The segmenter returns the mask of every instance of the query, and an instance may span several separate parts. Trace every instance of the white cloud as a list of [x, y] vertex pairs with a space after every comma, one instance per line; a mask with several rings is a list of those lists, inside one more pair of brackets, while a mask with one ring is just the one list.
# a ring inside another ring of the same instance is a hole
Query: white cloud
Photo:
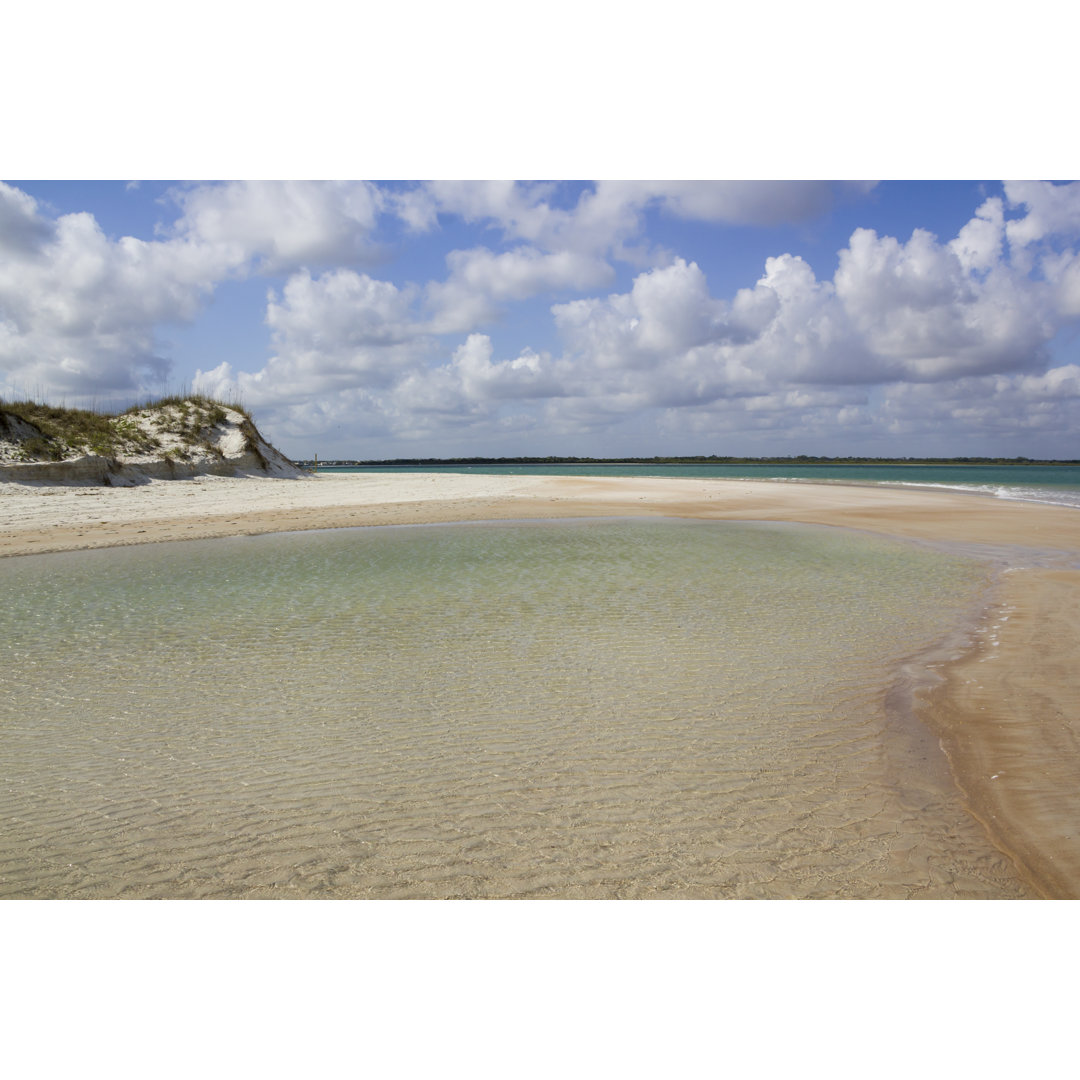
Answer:
[[457, 215], [470, 222], [489, 221], [503, 228], [511, 235], [518, 238], [536, 239], [552, 216], [558, 214], [550, 206], [547, 200], [553, 189], [552, 184], [528, 184], [506, 180], [480, 181], [436, 181], [423, 185], [424, 190], [438, 211]]
[[922, 381], [1029, 368], [1045, 362], [1045, 346], [1056, 330], [1047, 292], [1039, 283], [1013, 273], [1002, 263], [991, 266], [983, 277], [968, 271], [988, 267], [988, 233], [978, 231], [989, 219], [979, 216], [973, 229], [962, 233], [958, 246], [941, 245], [932, 234], [916, 228], [907, 244], [867, 229], [857, 229], [841, 256], [835, 279], [837, 295], [874, 362], [878, 380], [905, 378]]
[[996, 440], [999, 445], [1017, 446], [1016, 453], [1027, 453], [1024, 446], [1039, 445], [1050, 446], [1073, 440], [1080, 427], [1080, 365], [1070, 364], [1041, 373], [998, 375], [987, 378], [963, 378], [944, 385], [897, 384], [887, 389], [879, 413], [891, 434], [903, 436], [934, 436], [977, 440], [970, 452], [974, 455], [986, 452], [986, 444]]
[[731, 303], [711, 296], [704, 275], [696, 264], [677, 260], [669, 267], [638, 275], [629, 293], [555, 306], [552, 311], [570, 352], [584, 366], [596, 372], [639, 372], [635, 386], [654, 402], [702, 403], [723, 395], [742, 395], [765, 390], [777, 381], [802, 382], [862, 381], [863, 352], [829, 283], [819, 283], [803, 259], [786, 255], [768, 259], [764, 276], [751, 288], [740, 289]]
[[570, 251], [543, 253], [534, 248], [522, 246], [497, 255], [486, 248], [451, 251], [446, 258], [450, 273], [446, 281], [429, 283], [426, 292], [426, 302], [431, 312], [430, 330], [435, 333], [467, 332], [498, 317], [500, 303], [526, 299], [534, 295], [572, 289], [589, 289], [610, 281], [612, 269], [602, 260]]
[[[171, 367], [156, 338], [161, 326], [193, 320], [220, 281], [303, 262], [357, 258], [368, 253], [380, 197], [371, 184], [287, 183], [202, 184], [173, 194], [184, 213], [162, 239], [108, 238], [92, 215], [78, 212], [51, 220], [27, 193], [0, 184], [0, 315], [6, 331], [0, 339], [0, 367], [4, 393], [111, 397], [152, 392], [165, 384]], [[293, 297], [285, 314], [272, 305], [270, 316], [293, 324], [283, 328], [286, 337], [299, 335], [300, 297]], [[369, 318], [378, 333], [388, 333], [391, 322], [383, 313]], [[320, 314], [332, 319], [334, 304], [326, 303]], [[359, 309], [378, 307], [376, 299], [369, 296]]]
[[[196, 318], [220, 282], [264, 272], [284, 275], [267, 296], [268, 360], [252, 372], [233, 357], [195, 375], [196, 388], [244, 398], [275, 436], [363, 430], [373, 439], [424, 442], [427, 454], [454, 443], [463, 453], [512, 433], [535, 432], [537, 439], [601, 432], [706, 439], [733, 432], [794, 445], [892, 436], [921, 439], [992, 431], [1004, 440], [1065, 438], [1080, 419], [1077, 368], [1047, 369], [1049, 344], [1080, 316], [1080, 186], [1009, 182], [1002, 197], [986, 198], [951, 241], [917, 228], [906, 241], [865, 228], [851, 233], [831, 281], [791, 251], [768, 255], [758, 280], [716, 296], [697, 262], [655, 249], [644, 227], [666, 214], [702, 224], [805, 221], [863, 190], [824, 183], [760, 184], [608, 181], [576, 190], [549, 184], [437, 183], [390, 189], [367, 184], [268, 183], [197, 185], [175, 194], [182, 215], [154, 240], [109, 237], [86, 212], [51, 218], [28, 194], [0, 184], [0, 391], [101, 396], [158, 389], [170, 370], [157, 337], [163, 326]], [[399, 233], [437, 249], [441, 225], [464, 245], [445, 255], [445, 277], [413, 285], [364, 273], [387, 215], [397, 216]], [[505, 327], [529, 300], [530, 334], [545, 306], [563, 349], [525, 335], [506, 346]], [[641, 259], [648, 264], [613, 292], [614, 261]]]
[[412, 232], [425, 232], [438, 227], [436, 202], [423, 187], [394, 191], [385, 194], [385, 205], [395, 213]]
[[275, 352], [265, 367], [257, 373], [235, 372], [228, 365], [196, 374], [195, 387], [206, 392], [237, 393], [253, 405], [268, 405], [291, 401], [306, 401], [345, 390], [384, 388], [394, 385], [425, 360], [432, 343], [410, 314], [415, 292], [347, 269], [329, 271], [314, 279], [306, 270], [290, 276], [280, 297], [270, 291], [266, 313]]
[[[155, 339], [161, 325], [193, 319], [222, 280], [313, 265], [346, 263], [369, 258], [380, 211], [393, 211], [415, 230], [432, 226], [437, 211], [493, 226], [523, 243], [503, 253], [481, 247], [449, 253], [447, 279], [429, 283], [423, 294], [340, 267], [314, 278], [307, 268], [290, 276], [279, 298], [271, 294], [266, 314], [275, 353], [258, 373], [236, 372], [227, 364], [195, 376], [201, 387], [233, 381], [255, 401], [276, 401], [294, 393], [305, 399], [329, 389], [388, 387], [420, 367], [436, 348], [431, 336], [470, 332], [499, 317], [505, 306], [541, 294], [589, 290], [610, 283], [613, 272], [604, 255], [625, 256], [640, 231], [645, 204], [663, 205], [676, 214], [703, 219], [803, 215], [826, 198], [821, 185], [634, 184], [607, 182], [584, 188], [573, 207], [558, 207], [556, 184], [434, 183], [392, 193], [367, 183], [229, 182], [193, 185], [170, 193], [182, 214], [157, 240], [108, 239], [90, 214], [71, 214], [52, 221], [19, 189], [4, 187], [0, 201], [0, 240], [9, 256], [0, 272], [0, 307], [7, 379], [58, 394], [136, 391], [164, 382], [170, 367]], [[701, 373], [709, 358], [689, 353], [702, 345], [754, 338], [771, 318], [777, 301], [766, 288], [741, 290], [730, 305], [710, 297], [698, 267], [678, 259], [637, 278], [630, 299], [607, 304], [632, 309], [625, 342], [618, 333], [607, 335], [610, 367], [654, 366], [672, 351], [687, 353], [684, 364], [700, 386], [717, 381]], [[528, 396], [555, 385], [550, 369], [540, 379], [528, 349], [517, 358], [471, 371], [469, 386], [508, 395], [516, 385]], [[596, 301], [587, 335], [604, 337]], [[614, 389], [624, 403], [650, 391]], [[427, 310], [423, 319], [414, 310], [422, 299]], [[592, 348], [601, 369], [604, 349]]]
[[949, 246], [956, 256], [965, 272], [988, 270], [1001, 259], [1004, 234], [1004, 214], [1002, 200], [998, 198], [989, 198], [977, 209], [975, 217], [964, 226]]
[[74, 212], [51, 221], [42, 214], [35, 201], [18, 190], [0, 184], [0, 314], [8, 331], [0, 342], [0, 362], [8, 394], [108, 395], [160, 384], [168, 370], [168, 361], [159, 355], [154, 336], [159, 325], [191, 319], [213, 287], [221, 267], [187, 243], [146, 242], [132, 237], [108, 240], [91, 214]]
[[562, 250], [635, 259], [639, 256], [630, 243], [642, 229], [642, 213], [651, 204], [679, 218], [712, 223], [764, 225], [806, 221], [829, 210], [837, 199], [856, 197], [872, 189], [873, 183], [839, 183], [820, 181], [600, 181], [584, 188], [571, 208], [555, 206], [556, 184], [526, 184], [509, 181], [435, 181], [398, 198], [399, 213], [414, 227], [432, 227], [440, 211], [499, 229], [506, 241], [524, 240], [546, 251]]
[[1075, 248], [1067, 246], [1067, 242], [1080, 239], [1080, 182], [1059, 184], [1037, 181], [1010, 181], [1003, 184], [1010, 207], [1025, 207], [1024, 216], [1007, 222], [1005, 228], [1012, 251], [1012, 264], [1022, 272], [1037, 270], [1054, 294], [1054, 306], [1061, 317], [1074, 318], [1080, 314], [1080, 255]]
[[636, 346], [641, 352], [660, 357], [683, 351], [721, 336], [725, 306], [710, 297], [704, 275], [695, 263], [688, 264], [679, 258], [672, 266], [637, 276], [632, 287], [630, 301], [635, 314], [631, 330]]
[[174, 234], [196, 244], [219, 250], [226, 263], [240, 268], [257, 259], [260, 270], [285, 271], [303, 266], [351, 263], [371, 257], [371, 236], [384, 198], [376, 186], [367, 182], [235, 181], [221, 184], [204, 184], [172, 193], [184, 213], [174, 226]]
[[607, 282], [612, 278], [612, 271], [605, 262], [569, 251], [544, 254], [532, 248], [520, 247], [497, 256], [485, 248], [451, 252], [447, 257], [452, 281], [473, 290], [484, 293], [496, 300], [520, 300], [540, 293], [568, 288], [588, 289]]
[[265, 404], [258, 412], [259, 429], [279, 447], [301, 447], [293, 451], [297, 456], [319, 454], [324, 458], [334, 455], [331, 443], [347, 437], [350, 445], [359, 445], [368, 440], [373, 453], [379, 445], [396, 436], [384, 400], [380, 395], [361, 388], [353, 388], [314, 399]]
[[359, 347], [400, 343], [416, 337], [416, 327], [410, 309], [416, 292], [351, 270], [341, 269], [327, 272], [314, 280], [306, 270], [289, 277], [280, 300], [272, 291], [268, 301], [267, 320], [276, 342], [294, 350], [323, 350], [331, 354]]
[[761, 282], [753, 289], [740, 290], [732, 305], [710, 296], [705, 276], [697, 265], [677, 258], [670, 266], [637, 275], [629, 294], [573, 301], [552, 306], [554, 319], [570, 350], [590, 366], [599, 370], [653, 370], [663, 364], [670, 374], [670, 365], [700, 346], [730, 344], [757, 337], [775, 316], [778, 306], [776, 294]]
[[[930, 233], [917, 229], [907, 243], [858, 229], [843, 252], [834, 282], [818, 281], [806, 261], [789, 254], [766, 259], [765, 273], [752, 289], [741, 290], [730, 305], [711, 296], [700, 268], [677, 259], [671, 266], [639, 275], [628, 293], [555, 305], [553, 314], [575, 364], [577, 395], [554, 406], [563, 416], [612, 416], [644, 408], [665, 408], [659, 427], [674, 434], [683, 416], [688, 431], [771, 431], [807, 439], [838, 432], [872, 438], [875, 408], [863, 387], [897, 384], [884, 417], [899, 432], [897, 406], [905, 393], [940, 410], [956, 386], [963, 388], [947, 419], [961, 431], [978, 417], [961, 403], [975, 385], [982, 386], [993, 415], [1011, 415], [1007, 427], [1045, 428], [1060, 413], [1053, 401], [1073, 384], [1062, 376], [1031, 374], [1046, 366], [1046, 346], [1073, 311], [1077, 296], [1013, 270], [1003, 259], [1001, 201], [987, 200], [953, 243], [942, 245]], [[1080, 264], [1069, 256], [1060, 278], [1080, 289]], [[1024, 418], [1007, 413], [1007, 401], [1025, 400], [1033, 413]], [[1045, 386], [1046, 398], [1036, 406], [1032, 395]]]
[[596, 258], [614, 257], [637, 259], [641, 253], [627, 249], [627, 243], [637, 238], [642, 226], [641, 209], [650, 196], [620, 185], [600, 183], [583, 188], [572, 207], [557, 205], [558, 185], [547, 183], [530, 184], [508, 181], [435, 181], [424, 184], [399, 201], [399, 213], [410, 225], [437, 224], [437, 214], [453, 215], [498, 233], [504, 243], [524, 243], [543, 252], [565, 252]]
[[1025, 206], [1027, 211], [1024, 217], [1007, 222], [1006, 229], [1009, 243], [1015, 247], [1022, 247], [1039, 241], [1052, 234], [1071, 238], [1080, 235], [1080, 182], [1057, 184], [1041, 181], [1005, 181], [1003, 185], [1006, 197], [1011, 206]]
[[831, 445], [842, 446], [845, 441], [874, 439], [877, 423], [864, 388], [784, 388], [740, 397], [721, 398], [707, 405], [665, 410], [658, 419], [658, 428], [670, 438], [680, 440], [683, 445], [717, 453], [746, 453], [748, 448], [765, 439], [773, 452], [801, 453], [810, 445], [823, 453], [833, 452]]
[[558, 397], [565, 393], [557, 372], [549, 357], [542, 356], [528, 349], [512, 360], [492, 362], [493, 350], [491, 340], [486, 335], [472, 334], [453, 354], [452, 369], [458, 378], [464, 394], [472, 400], [497, 400], [504, 399], [521, 400]]
[[817, 279], [811, 267], [800, 257], [787, 253], [766, 260], [765, 273], [757, 285], [774, 293], [779, 300], [776, 315], [757, 339], [748, 341], [737, 358], [744, 371], [753, 372], [773, 386], [779, 383], [863, 383], [869, 380], [866, 350], [838, 299], [833, 283]]

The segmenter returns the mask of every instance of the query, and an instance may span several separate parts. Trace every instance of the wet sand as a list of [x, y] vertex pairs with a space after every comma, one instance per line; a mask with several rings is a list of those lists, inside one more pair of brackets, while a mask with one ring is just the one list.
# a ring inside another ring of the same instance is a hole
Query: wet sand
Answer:
[[791, 521], [859, 529], [915, 540], [947, 544], [989, 558], [999, 574], [990, 605], [966, 652], [940, 668], [940, 683], [920, 695], [919, 714], [941, 741], [970, 809], [1036, 893], [1049, 898], [1080, 898], [1080, 611], [1080, 513], [1073, 509], [916, 488], [675, 478], [499, 476], [452, 474], [326, 474], [306, 480], [203, 478], [124, 488], [35, 486], [0, 483], [0, 556], [174, 540], [372, 525], [595, 516], [663, 515], [709, 519]]

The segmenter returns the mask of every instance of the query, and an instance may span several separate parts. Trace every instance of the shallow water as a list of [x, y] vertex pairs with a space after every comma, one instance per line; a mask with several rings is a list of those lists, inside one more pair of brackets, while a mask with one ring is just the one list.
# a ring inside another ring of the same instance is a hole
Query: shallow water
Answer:
[[963, 810], [936, 746], [917, 725], [886, 714], [883, 703], [901, 661], [940, 640], [977, 602], [986, 572], [972, 560], [844, 531], [776, 524], [592, 520], [371, 529], [241, 538], [27, 557], [0, 563], [0, 896], [17, 897], [1010, 897], [1027, 895], [1010, 867]]

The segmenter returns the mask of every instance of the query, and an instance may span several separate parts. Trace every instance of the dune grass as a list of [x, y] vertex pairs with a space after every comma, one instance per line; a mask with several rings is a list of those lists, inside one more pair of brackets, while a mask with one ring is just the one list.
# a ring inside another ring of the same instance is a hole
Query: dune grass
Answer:
[[[21, 456], [24, 461], [58, 461], [88, 453], [108, 458], [120, 455], [162, 455], [184, 459], [199, 449], [218, 455], [215, 429], [227, 419], [227, 409], [242, 415], [241, 430], [249, 447], [257, 453], [258, 437], [249, 411], [238, 403], [221, 401], [197, 394], [177, 394], [136, 404], [117, 414], [93, 409], [65, 408], [31, 400], [9, 401], [0, 398], [0, 436], [11, 428], [4, 415], [12, 416], [35, 429], [36, 434], [21, 439]], [[168, 453], [163, 449], [163, 435], [177, 438], [182, 445]]]

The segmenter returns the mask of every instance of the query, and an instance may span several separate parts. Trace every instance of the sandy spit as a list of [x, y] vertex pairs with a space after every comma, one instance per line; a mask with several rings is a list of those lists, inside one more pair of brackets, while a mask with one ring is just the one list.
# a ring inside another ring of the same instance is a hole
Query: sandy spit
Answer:
[[312, 529], [477, 520], [660, 515], [733, 520], [780, 520], [861, 529], [908, 539], [956, 544], [991, 557], [1000, 575], [992, 603], [967, 653], [942, 667], [940, 684], [924, 694], [920, 714], [940, 739], [971, 810], [1039, 895], [1080, 899], [1080, 663], [1080, 511], [927, 489], [686, 478], [495, 476], [472, 474], [369, 473], [324, 475], [298, 480], [206, 476], [184, 481], [158, 481], [131, 488], [34, 486], [0, 482], [0, 557], [138, 543]]

